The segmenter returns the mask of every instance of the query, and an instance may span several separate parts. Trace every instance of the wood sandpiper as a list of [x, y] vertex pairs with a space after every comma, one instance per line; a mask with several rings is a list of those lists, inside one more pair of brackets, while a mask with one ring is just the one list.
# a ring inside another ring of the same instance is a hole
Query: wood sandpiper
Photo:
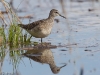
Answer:
[[48, 48], [49, 49], [44, 48], [46, 49], [43, 48], [39, 49], [40, 48], [34, 49], [36, 48], [29, 50], [29, 48], [25, 50], [27, 50], [27, 52], [23, 54], [24, 56], [28, 57], [28, 58], [40, 63], [44, 64], [48, 64], [50, 67], [52, 72], [55, 74], [59, 73], [60, 70], [68, 64], [64, 64], [64, 65], [60, 67], [56, 66], [56, 64], [54, 60], [54, 57], [52, 51]]
[[49, 17], [45, 19], [40, 20], [27, 24], [18, 24], [20, 27], [24, 29], [33, 36], [37, 38], [41, 38], [41, 42], [42, 42], [42, 38], [46, 37], [50, 34], [54, 23], [54, 19], [56, 16], [60, 16], [64, 18], [67, 18], [63, 16], [60, 14], [59, 14], [58, 10], [54, 9], [52, 9], [49, 14]]

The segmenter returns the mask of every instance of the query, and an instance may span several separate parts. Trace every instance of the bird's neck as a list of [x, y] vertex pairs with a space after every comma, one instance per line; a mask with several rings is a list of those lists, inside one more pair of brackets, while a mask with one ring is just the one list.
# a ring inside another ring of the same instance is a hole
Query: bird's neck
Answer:
[[54, 20], [54, 16], [50, 14], [49, 13], [48, 19]]

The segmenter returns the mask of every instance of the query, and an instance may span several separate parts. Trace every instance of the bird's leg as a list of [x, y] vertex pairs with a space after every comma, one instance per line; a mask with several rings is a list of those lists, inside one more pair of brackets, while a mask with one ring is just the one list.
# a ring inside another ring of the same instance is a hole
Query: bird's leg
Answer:
[[42, 42], [42, 37], [41, 39], [41, 44]]
[[32, 35], [28, 38], [31, 39]]

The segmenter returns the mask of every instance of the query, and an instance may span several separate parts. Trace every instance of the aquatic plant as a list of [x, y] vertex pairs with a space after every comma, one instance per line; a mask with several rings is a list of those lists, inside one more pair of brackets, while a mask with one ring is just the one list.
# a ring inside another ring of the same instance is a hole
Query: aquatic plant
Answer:
[[[3, 32], [2, 32], [4, 40], [4, 42], [8, 43], [10, 47], [17, 47], [21, 44], [26, 44], [24, 43], [30, 42], [30, 41], [29, 37], [25, 34], [22, 33], [22, 30], [19, 26], [18, 28], [18, 23], [22, 23], [21, 22], [17, 15], [13, 10], [9, 4], [9, 3], [4, 0], [1, 0], [2, 5], [4, 6], [7, 13], [7, 16], [8, 20], [4, 18], [4, 13], [3, 15], [1, 11], [0, 13], [0, 17], [2, 20], [4, 27], [6, 27], [7, 25], [8, 29], [7, 31], [6, 28], [3, 28]], [[5, 29], [7, 32], [8, 33], [5, 33]]]

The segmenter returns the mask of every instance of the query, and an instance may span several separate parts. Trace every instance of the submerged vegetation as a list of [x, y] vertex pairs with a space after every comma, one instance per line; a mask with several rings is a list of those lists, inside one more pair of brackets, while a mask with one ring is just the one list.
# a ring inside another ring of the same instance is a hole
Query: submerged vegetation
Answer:
[[[30, 41], [29, 37], [25, 34], [22, 33], [22, 30], [19, 26], [18, 28], [18, 23], [22, 23], [21, 22], [18, 17], [17, 15], [13, 10], [9, 4], [9, 3], [4, 0], [2, 0], [0, 1], [4, 7], [6, 12], [7, 12], [6, 17], [5, 14], [2, 13], [0, 9], [0, 17], [2, 25], [0, 25], [1, 26], [0, 29], [0, 60], [2, 64], [4, 60], [4, 59], [8, 53], [10, 58], [10, 63], [12, 64], [14, 72], [15, 72], [16, 68], [17, 70], [18, 65], [21, 60], [21, 57], [17, 57], [19, 56], [24, 52], [21, 50], [16, 49], [18, 50], [16, 50], [12, 48], [21, 46], [25, 45], [23, 44], [30, 43]], [[7, 49], [11, 50], [8, 52]]]

